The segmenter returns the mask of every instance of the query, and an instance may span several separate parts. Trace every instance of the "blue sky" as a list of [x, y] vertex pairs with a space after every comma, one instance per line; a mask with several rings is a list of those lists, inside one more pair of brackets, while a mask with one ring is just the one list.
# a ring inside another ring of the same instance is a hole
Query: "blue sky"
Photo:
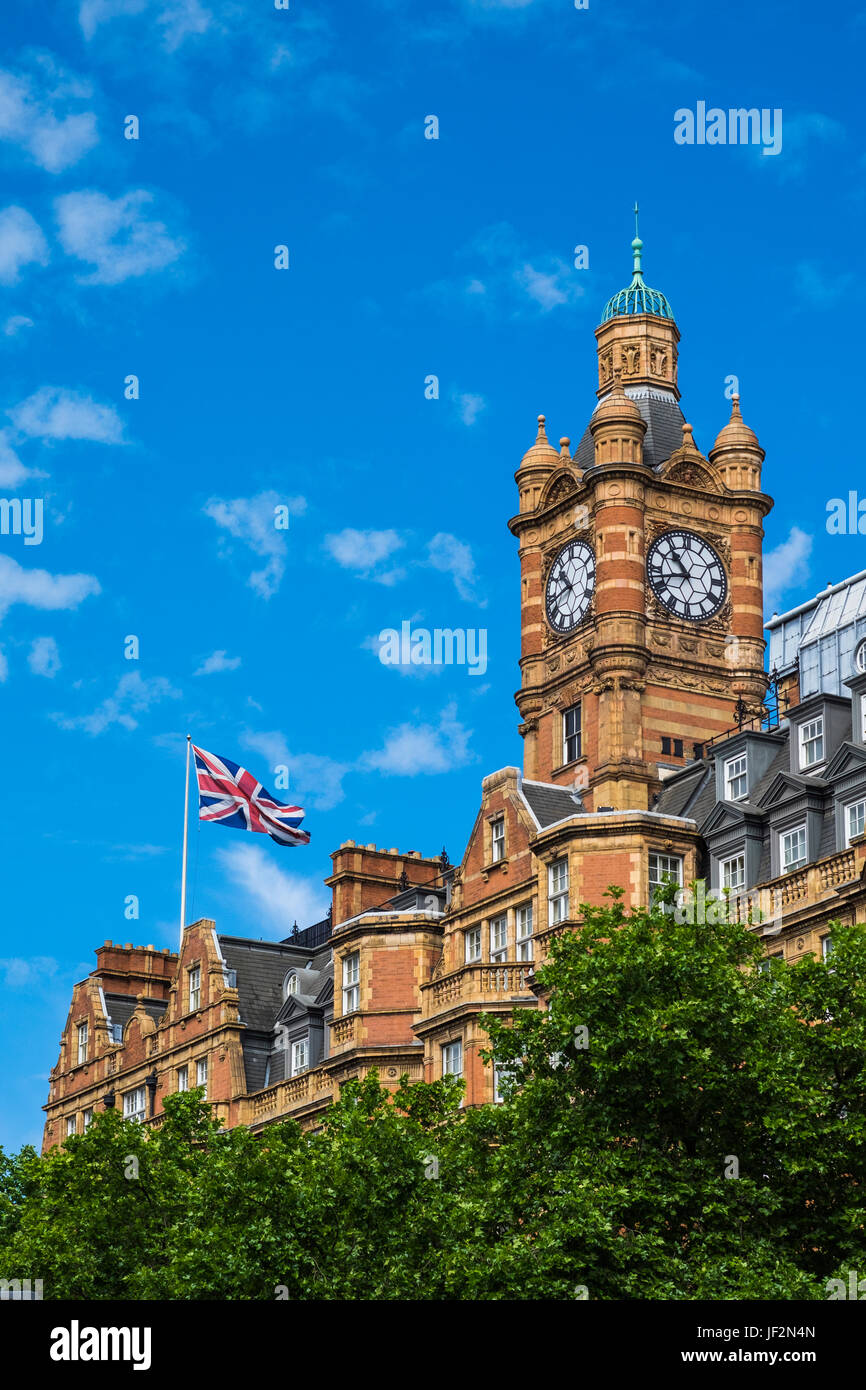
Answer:
[[[725, 379], [738, 376], [744, 415], [766, 448], [768, 614], [866, 566], [861, 537], [826, 534], [826, 502], [865, 485], [859, 437], [848, 421], [860, 404], [864, 156], [860, 96], [866, 13], [838, 3], [702, 6], [593, 0], [579, 12], [567, 0], [303, 3], [278, 12], [264, 0], [96, 0], [35, 6], [8, 0], [0, 78], [0, 498], [43, 499], [42, 543], [0, 534], [0, 668], [7, 794], [2, 811], [0, 1142], [35, 1142], [72, 983], [87, 974], [103, 939], [176, 945], [185, 736], [248, 765], [264, 782], [285, 762], [313, 843], [291, 852], [262, 837], [192, 825], [189, 915], [213, 915], [222, 931], [276, 939], [322, 915], [330, 851], [346, 838], [460, 857], [485, 773], [521, 759], [515, 706], [520, 606], [516, 547], [504, 524], [517, 507], [513, 475], [543, 410], [552, 440], [580, 438], [595, 399], [595, 326], [606, 298], [630, 279], [631, 204], [640, 199], [646, 280], [666, 292], [680, 325], [683, 407], [705, 452], [729, 414]], [[407, 672], [378, 661], [376, 634], [403, 623], [487, 630], [488, 669], [480, 678], [459, 667]], [[782, 109], [783, 149], [676, 144], [673, 112], [697, 105]], [[277, 504], [290, 508], [287, 532], [270, 524]], [[574, 246], [589, 247], [589, 269], [574, 269]], [[289, 247], [289, 270], [274, 269], [276, 245]], [[127, 116], [139, 117], [139, 140], [123, 138]], [[124, 659], [126, 637], [138, 637], [139, 659]], [[128, 376], [139, 377], [139, 400], [124, 398]], [[438, 117], [439, 139], [424, 139], [427, 116]], [[439, 377], [439, 399], [424, 398], [428, 376]], [[134, 893], [141, 917], [123, 916]]]

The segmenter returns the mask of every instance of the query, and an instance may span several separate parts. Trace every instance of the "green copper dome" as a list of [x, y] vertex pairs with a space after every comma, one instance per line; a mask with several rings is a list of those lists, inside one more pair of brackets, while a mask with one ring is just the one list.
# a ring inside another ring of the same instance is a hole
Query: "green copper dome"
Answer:
[[633, 278], [631, 284], [611, 297], [605, 306], [601, 319], [602, 323], [619, 316], [647, 314], [674, 321], [674, 315], [666, 296], [660, 291], [651, 288], [644, 283], [641, 267], [642, 242], [637, 232], [637, 205], [635, 205], [636, 227], [636, 235], [632, 242], [634, 257]]

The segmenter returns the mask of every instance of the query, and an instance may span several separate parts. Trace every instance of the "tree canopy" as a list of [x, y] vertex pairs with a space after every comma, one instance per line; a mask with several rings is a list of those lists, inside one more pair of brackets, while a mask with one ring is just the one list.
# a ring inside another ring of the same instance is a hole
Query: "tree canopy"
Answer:
[[41, 1158], [31, 1149], [0, 1157], [0, 1277], [42, 1279], [45, 1298], [375, 1300], [827, 1298], [826, 1280], [866, 1266], [866, 1091], [866, 927], [834, 925], [829, 961], [763, 962], [759, 941], [735, 922], [689, 923], [659, 900], [651, 910], [626, 911], [613, 889], [605, 907], [582, 906], [580, 926], [553, 939], [537, 980], [549, 1007], [487, 1018], [487, 1062], [499, 1067], [503, 1104], [462, 1108], [462, 1083], [452, 1078], [386, 1090], [374, 1074], [347, 1083], [315, 1133], [287, 1120], [256, 1136], [244, 1128], [220, 1131], [199, 1091], [167, 1096], [162, 1126], [148, 1130], [110, 1110], [97, 1115], [88, 1130]]

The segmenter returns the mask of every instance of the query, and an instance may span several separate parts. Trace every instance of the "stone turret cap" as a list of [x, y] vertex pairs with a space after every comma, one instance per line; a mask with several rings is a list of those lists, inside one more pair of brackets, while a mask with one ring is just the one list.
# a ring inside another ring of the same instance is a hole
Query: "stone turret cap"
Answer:
[[732, 395], [732, 410], [730, 419], [720, 432], [710, 452], [710, 459], [719, 450], [743, 450], [759, 454], [763, 459], [764, 453], [754, 432], [746, 425], [741, 413], [738, 393]]
[[639, 425], [642, 433], [646, 432], [647, 426], [636, 403], [628, 397], [623, 388], [621, 378], [621, 371], [617, 369], [614, 375], [614, 385], [611, 391], [597, 406], [590, 420], [590, 431], [594, 434], [602, 425], [627, 421]]
[[546, 434], [545, 425], [545, 416], [541, 413], [538, 417], [538, 427], [536, 439], [524, 455], [521, 461], [520, 468], [539, 464], [549, 466], [557, 465], [560, 460], [560, 454], [550, 442]]

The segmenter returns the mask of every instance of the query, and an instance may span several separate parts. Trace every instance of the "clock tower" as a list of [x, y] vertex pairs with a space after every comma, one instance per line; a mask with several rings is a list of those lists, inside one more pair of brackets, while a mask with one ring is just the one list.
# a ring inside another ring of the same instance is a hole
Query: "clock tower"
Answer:
[[632, 282], [608, 301], [597, 329], [598, 401], [576, 451], [566, 436], [557, 450], [547, 438], [545, 417], [539, 416], [537, 437], [518, 467], [519, 514], [509, 523], [520, 544], [522, 630], [521, 687], [516, 697], [525, 745], [525, 778], [579, 788], [587, 809], [647, 810], [666, 773], [700, 754], [701, 744], [736, 724], [738, 713], [758, 714], [765, 692], [761, 551], [762, 523], [773, 501], [761, 491], [762, 450], [733, 396], [731, 416], [706, 456], [700, 451], [679, 404], [678, 363], [679, 330], [666, 297], [643, 282], [641, 238], [634, 236]]

